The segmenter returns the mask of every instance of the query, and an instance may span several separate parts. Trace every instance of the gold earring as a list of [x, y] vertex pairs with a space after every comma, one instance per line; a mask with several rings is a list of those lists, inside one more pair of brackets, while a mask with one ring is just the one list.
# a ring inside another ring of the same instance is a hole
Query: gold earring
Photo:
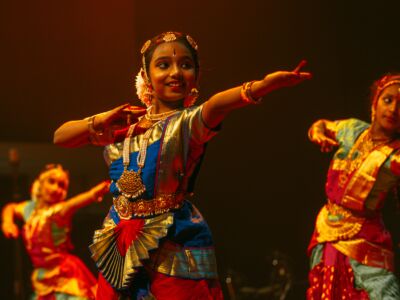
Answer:
[[189, 107], [193, 105], [197, 100], [199, 96], [199, 92], [197, 88], [192, 88], [190, 92], [186, 98], [185, 97], [184, 103], [184, 107]]
[[148, 106], [151, 105], [152, 100], [153, 96], [152, 91], [153, 91], [151, 86], [150, 84], [146, 84], [146, 88], [145, 89], [143, 102]]

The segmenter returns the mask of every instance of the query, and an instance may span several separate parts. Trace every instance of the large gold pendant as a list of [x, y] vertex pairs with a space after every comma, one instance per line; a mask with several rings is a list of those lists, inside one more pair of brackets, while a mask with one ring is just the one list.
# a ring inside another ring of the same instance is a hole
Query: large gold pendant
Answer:
[[117, 188], [118, 188], [122, 195], [123, 195], [128, 198], [137, 198], [141, 196], [146, 190], [145, 186], [142, 181], [140, 174], [140, 172], [141, 171], [137, 172], [130, 170], [124, 170], [122, 174], [116, 183]]

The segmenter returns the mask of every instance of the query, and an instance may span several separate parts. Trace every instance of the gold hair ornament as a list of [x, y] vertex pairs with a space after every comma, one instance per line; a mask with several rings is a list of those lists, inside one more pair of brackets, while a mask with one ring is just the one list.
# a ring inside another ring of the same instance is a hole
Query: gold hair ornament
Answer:
[[176, 40], [177, 38], [177, 36], [172, 32], [167, 32], [163, 35], [162, 40], [165, 42], [171, 42]]
[[147, 51], [151, 44], [151, 40], [147, 40], [142, 47], [140, 52], [142, 53], [140, 54], [143, 54]]
[[198, 46], [194, 39], [191, 36], [187, 35], [186, 34], [186, 39], [188, 42], [192, 47], [195, 51], [198, 51]]

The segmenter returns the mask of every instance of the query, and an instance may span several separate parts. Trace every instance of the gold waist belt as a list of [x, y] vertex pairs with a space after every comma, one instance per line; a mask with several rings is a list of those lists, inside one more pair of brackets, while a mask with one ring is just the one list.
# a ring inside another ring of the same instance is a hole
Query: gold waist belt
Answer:
[[325, 242], [332, 242], [340, 240], [345, 240], [349, 239], [353, 237], [360, 231], [365, 220], [365, 218], [356, 216], [350, 211], [339, 205], [332, 203], [327, 203], [321, 210], [317, 218], [316, 224], [316, 228], [318, 233], [317, 241], [320, 243]]
[[393, 272], [394, 270], [394, 255], [391, 250], [385, 249], [378, 245], [373, 244], [369, 242], [364, 239], [353, 239], [355, 240], [343, 241], [339, 241], [332, 244], [336, 249], [347, 256], [352, 258], [365, 265], [374, 267], [383, 268]]
[[148, 200], [141, 199], [135, 201], [131, 201], [123, 195], [119, 195], [118, 197], [113, 199], [114, 207], [120, 218], [125, 220], [129, 219], [133, 216], [140, 217], [144, 217], [164, 213], [169, 211], [180, 207], [184, 199], [184, 195], [182, 192], [178, 194], [164, 194], [160, 195], [155, 198]]

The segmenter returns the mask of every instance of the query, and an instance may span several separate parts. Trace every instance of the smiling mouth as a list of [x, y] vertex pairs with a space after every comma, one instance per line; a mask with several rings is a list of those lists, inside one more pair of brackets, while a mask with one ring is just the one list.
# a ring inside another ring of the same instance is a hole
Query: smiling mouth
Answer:
[[184, 86], [185, 85], [181, 82], [169, 82], [171, 83], [167, 83], [167, 86], [176, 88], [180, 88]]

